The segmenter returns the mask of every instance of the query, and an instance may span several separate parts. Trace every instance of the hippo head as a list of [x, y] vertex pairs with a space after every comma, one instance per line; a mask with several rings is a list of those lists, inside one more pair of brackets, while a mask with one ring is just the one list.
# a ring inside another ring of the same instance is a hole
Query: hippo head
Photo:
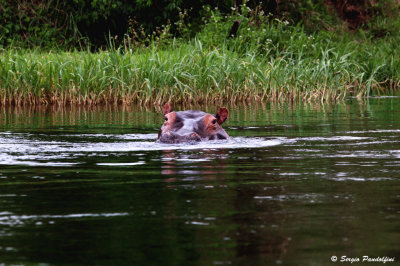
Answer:
[[209, 140], [227, 139], [229, 136], [221, 126], [226, 120], [228, 116], [228, 110], [224, 107], [219, 108], [215, 116], [201, 111], [179, 111], [177, 112], [173, 111], [169, 103], [166, 103], [163, 108], [163, 112], [165, 120], [159, 134], [158, 141], [164, 143], [178, 143], [198, 141]]

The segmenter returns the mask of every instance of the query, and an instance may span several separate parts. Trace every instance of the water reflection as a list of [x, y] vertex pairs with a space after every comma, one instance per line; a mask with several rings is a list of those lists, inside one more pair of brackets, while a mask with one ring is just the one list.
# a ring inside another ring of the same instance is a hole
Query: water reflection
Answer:
[[189, 180], [191, 181], [197, 178], [200, 178], [204, 180], [215, 180], [219, 174], [227, 174], [227, 164], [228, 154], [226, 149], [203, 149], [195, 154], [184, 154], [175, 150], [162, 150], [162, 155], [163, 153], [161, 171], [162, 174], [171, 176], [166, 179], [167, 182], [171, 182], [179, 180], [179, 176], [185, 175], [186, 176], [185, 180]]
[[[399, 166], [400, 99], [388, 98], [359, 102], [353, 99], [339, 105], [270, 103], [263, 105], [231, 106], [226, 128], [232, 139], [226, 141], [201, 143], [197, 145], [164, 145], [155, 142], [157, 131], [163, 122], [158, 108], [112, 107], [89, 109], [85, 107], [22, 109], [0, 109], [0, 256], [5, 263], [36, 264], [137, 264], [199, 264], [266, 265], [273, 264], [296, 265], [329, 264], [331, 255], [397, 256], [400, 237], [396, 225], [400, 223]], [[193, 106], [176, 109], [199, 109], [209, 112], [215, 111], [213, 106]]]
[[[185, 153], [175, 150], [163, 150], [162, 155], [161, 173], [167, 177], [163, 180], [168, 183], [168, 189], [176, 189], [190, 183], [195, 200], [189, 199], [186, 203], [191, 205], [196, 204], [200, 209], [193, 209], [191, 217], [186, 217], [186, 225], [196, 228], [196, 237], [201, 242], [215, 243], [223, 247], [233, 246], [235, 251], [235, 263], [241, 263], [278, 262], [285, 256], [291, 238], [284, 233], [284, 224], [287, 218], [284, 201], [275, 199], [285, 197], [288, 193], [285, 186], [274, 185], [274, 180], [266, 181], [272, 185], [263, 185], [253, 184], [242, 174], [246, 169], [246, 162], [243, 158], [233, 159], [229, 155], [229, 150], [221, 149], [204, 149], [196, 153]], [[215, 259], [209, 263], [218, 264], [230, 264], [234, 261]], [[206, 256], [208, 250], [196, 249], [201, 257]], [[209, 232], [198, 228], [216, 228]], [[264, 171], [271, 171], [269, 167], [260, 167]], [[170, 210], [173, 214], [178, 210]]]
[[234, 235], [232, 236], [237, 244], [237, 256], [245, 262], [246, 258], [253, 257], [254, 261], [275, 262], [280, 262], [286, 253], [291, 239], [284, 230], [287, 217], [285, 210], [285, 203], [280, 201], [271, 200], [271, 198], [279, 197], [287, 193], [285, 186], [258, 186], [238, 185], [237, 192], [233, 203], [237, 210], [237, 215], [232, 216], [233, 223], [238, 225]]

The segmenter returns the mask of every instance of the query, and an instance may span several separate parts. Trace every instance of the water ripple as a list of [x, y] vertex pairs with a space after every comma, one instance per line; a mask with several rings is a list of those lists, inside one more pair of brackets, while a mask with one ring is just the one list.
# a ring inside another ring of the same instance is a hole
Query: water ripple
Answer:
[[90, 218], [105, 218], [114, 217], [127, 216], [130, 214], [126, 212], [116, 213], [78, 213], [74, 214], [56, 215], [19, 215], [9, 212], [0, 212], [0, 225], [11, 226], [15, 226], [22, 225], [26, 222], [32, 221], [35, 222], [43, 220], [64, 219], [69, 219]]
[[[276, 138], [272, 139], [260, 138], [255, 138], [233, 137], [227, 140], [220, 140], [196, 143], [192, 144], [165, 144], [156, 142], [157, 134], [101, 134], [51, 135], [46, 138], [39, 135], [34, 135], [27, 133], [19, 133], [13, 134], [9, 132], [4, 132], [0, 134], [0, 165], [17, 165], [40, 166], [53, 166], [58, 167], [75, 165], [80, 163], [63, 162], [63, 160], [75, 159], [79, 157], [91, 155], [100, 156], [114, 152], [154, 151], [169, 150], [226, 149], [269, 147], [279, 145], [289, 140], [283, 138]], [[107, 166], [136, 165], [145, 164], [144, 160], [139, 162], [121, 163], [114, 163], [100, 162], [96, 165]], [[60, 141], [60, 139], [65, 139], [65, 141]], [[51, 140], [53, 138], [58, 140]]]

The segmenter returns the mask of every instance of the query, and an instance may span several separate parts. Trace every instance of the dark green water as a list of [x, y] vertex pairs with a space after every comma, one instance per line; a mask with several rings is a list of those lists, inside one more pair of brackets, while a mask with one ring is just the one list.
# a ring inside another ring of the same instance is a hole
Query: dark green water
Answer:
[[[396, 258], [384, 265], [398, 264], [400, 256], [400, 98], [368, 99], [362, 103], [352, 100], [340, 105], [300, 105], [230, 106], [230, 118], [224, 127], [231, 136], [231, 140], [191, 145], [169, 145], [153, 143], [164, 118], [153, 110], [134, 108], [0, 109], [0, 262], [11, 264], [165, 265], [330, 265], [332, 256], [364, 259], [363, 256]], [[215, 107], [202, 107], [205, 111], [214, 112]]]

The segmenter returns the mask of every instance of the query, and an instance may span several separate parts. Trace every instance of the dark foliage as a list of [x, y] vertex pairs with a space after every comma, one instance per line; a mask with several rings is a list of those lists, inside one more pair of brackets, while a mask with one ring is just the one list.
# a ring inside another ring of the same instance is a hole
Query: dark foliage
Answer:
[[[199, 31], [204, 20], [204, 6], [209, 6], [212, 10], [217, 7], [223, 15], [232, 12], [231, 8], [235, 7], [240, 12], [240, 6], [244, 3], [252, 9], [261, 8], [265, 14], [275, 17], [285, 18], [296, 24], [301, 22], [308, 31], [331, 30], [333, 25], [344, 22], [353, 30], [368, 23], [374, 15], [383, 15], [384, 6], [395, 0], [378, 1], [374, 0], [327, 0], [323, 1], [313, 0], [309, 1], [287, 0], [266, 0], [262, 1], [254, 0], [225, 0], [221, 1], [201, 0], [196, 1], [186, 0], [67, 0], [18, 0], [0, 0], [0, 47], [6, 47], [10, 45], [23, 47], [70, 48], [87, 47], [88, 43], [93, 48], [107, 47], [110, 35], [117, 43], [123, 40], [124, 35], [130, 32], [140, 32], [144, 35], [158, 35], [157, 30], [166, 24], [172, 35], [190, 37]], [[376, 34], [379, 38], [385, 30], [379, 29]], [[184, 22], [184, 31], [182, 26], [179, 22]], [[232, 31], [240, 24], [235, 24]], [[184, 12], [185, 17], [181, 18]]]
[[335, 10], [339, 17], [347, 23], [350, 29], [356, 29], [362, 25], [366, 24], [369, 20], [373, 14], [374, 8], [374, 1], [368, 0], [328, 0], [327, 3]]

